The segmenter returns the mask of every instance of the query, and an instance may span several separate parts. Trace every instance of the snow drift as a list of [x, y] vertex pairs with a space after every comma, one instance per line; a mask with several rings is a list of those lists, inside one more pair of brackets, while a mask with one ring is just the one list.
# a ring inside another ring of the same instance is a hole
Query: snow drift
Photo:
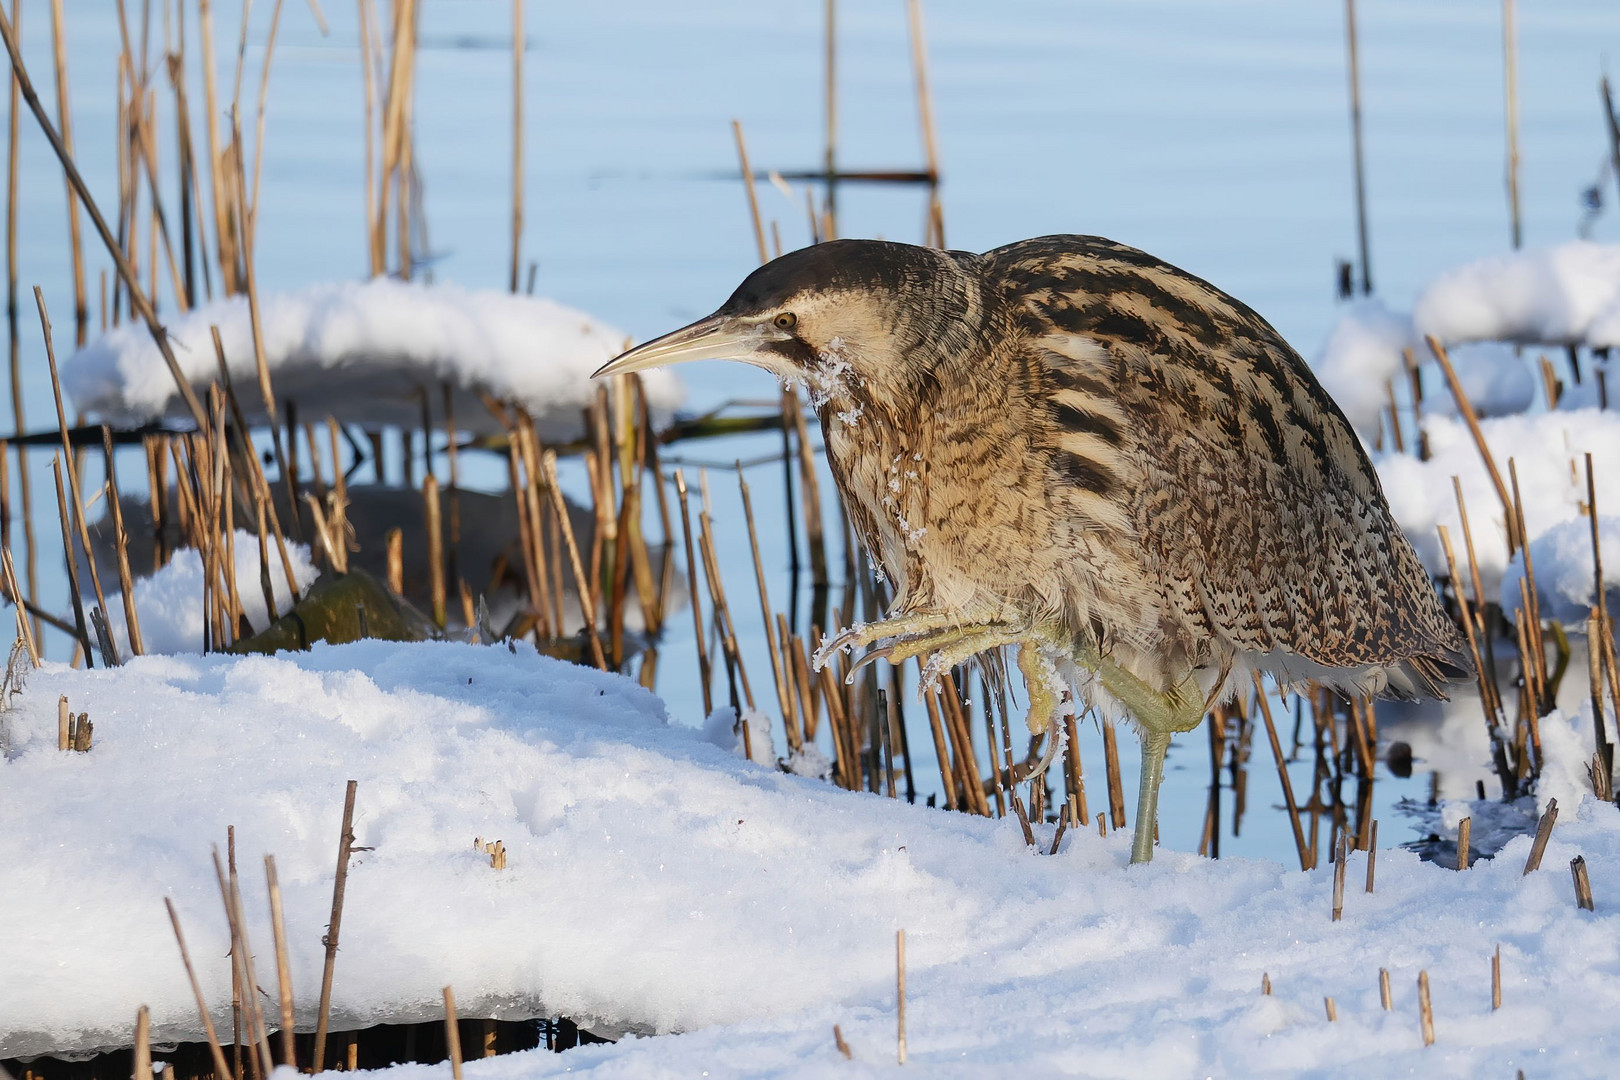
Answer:
[[[337, 1027], [438, 1017], [440, 987], [453, 984], [464, 1016], [562, 1014], [613, 1028], [689, 1034], [467, 1063], [471, 1080], [573, 1075], [817, 1075], [842, 1067], [830, 1031], [839, 1022], [864, 1070], [894, 1059], [894, 931], [907, 930], [910, 1067], [945, 1076], [1082, 1074], [1095, 1076], [1310, 1075], [1605, 1075], [1620, 996], [1620, 814], [1605, 804], [1566, 805], [1540, 873], [1521, 876], [1528, 837], [1461, 875], [1392, 849], [1379, 852], [1376, 893], [1349, 891], [1343, 922], [1330, 922], [1331, 868], [1304, 874], [1266, 860], [1205, 860], [1165, 849], [1151, 866], [1127, 867], [1129, 834], [1071, 830], [1055, 858], [1025, 848], [1015, 820], [987, 821], [854, 793], [756, 766], [667, 721], [657, 700], [628, 680], [498, 647], [367, 642], [275, 657], [145, 657], [113, 671], [40, 670], [3, 718], [11, 749], [0, 761], [0, 926], [0, 1057], [128, 1044], [137, 1006], [151, 1005], [155, 1043], [197, 1036], [198, 1022], [162, 904], [174, 900], [217, 1022], [228, 1015], [227, 935], [208, 856], [234, 823], [253, 940], [262, 960], [270, 946], [260, 856], [275, 853], [286, 906], [300, 1027], [312, 1022], [344, 781], [358, 779], [357, 841], [335, 978]], [[55, 750], [57, 694], [94, 719], [97, 745], [86, 755]], [[1423, 1048], [1414, 985], [1421, 969], [1432, 979], [1438, 1045]], [[1598, 911], [1576, 909], [1565, 865], [1578, 852], [1589, 862]], [[498, 872], [471, 847], [475, 835], [505, 842], [509, 867]], [[1504, 1006], [1490, 1009], [1489, 959], [1502, 945]], [[443, 1066], [391, 1069], [390, 1080], [443, 1079]], [[1390, 969], [1396, 1011], [1378, 1005], [1378, 968]], [[1571, 722], [1568, 758], [1590, 753]], [[1337, 1024], [1322, 1015], [1326, 995], [1337, 1000]]]
[[[488, 434], [500, 429], [479, 398], [479, 391], [523, 405], [536, 419], [546, 441], [567, 441], [582, 433], [580, 413], [592, 400], [591, 373], [629, 344], [625, 335], [583, 313], [542, 298], [376, 278], [313, 285], [293, 292], [265, 294], [259, 302], [266, 358], [277, 399], [306, 403], [306, 419], [320, 419], [330, 412], [343, 422], [419, 426], [424, 391], [434, 417], [442, 417], [442, 383], [452, 386], [457, 425], [463, 430]], [[111, 331], [68, 358], [62, 367], [64, 386], [78, 409], [101, 419], [125, 423], [186, 415], [166, 364], [143, 324], [130, 324]], [[217, 378], [219, 368], [209, 328], [217, 324], [239, 401], [251, 419], [263, 419], [247, 299], [238, 295], [197, 308], [167, 324], [175, 356], [184, 374], [199, 391]], [[664, 370], [642, 375], [653, 414], [666, 417], [682, 400], [679, 379]]]

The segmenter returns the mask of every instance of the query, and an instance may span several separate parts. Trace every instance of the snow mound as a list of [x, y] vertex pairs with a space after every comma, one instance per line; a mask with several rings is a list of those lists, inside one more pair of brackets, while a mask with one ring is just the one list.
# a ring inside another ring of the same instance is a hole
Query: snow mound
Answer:
[[1443, 273], [1424, 289], [1414, 305], [1412, 321], [1419, 335], [1433, 335], [1445, 342], [1490, 340], [1526, 344], [1583, 344], [1598, 347], [1620, 344], [1620, 246], [1573, 240], [1561, 245], [1484, 258]]
[[[1389, 383], [1393, 379], [1403, 404], [1408, 398], [1404, 352], [1411, 349], [1415, 362], [1434, 368], [1429, 348], [1415, 332], [1410, 317], [1390, 310], [1373, 298], [1349, 303], [1311, 367], [1354, 427], [1369, 442], [1376, 439], [1389, 404]], [[1491, 342], [1457, 344], [1448, 354], [1472, 406], [1480, 416], [1508, 415], [1525, 411], [1535, 400], [1538, 383], [1527, 361], [1508, 345]], [[1438, 378], [1433, 378], [1424, 405], [1424, 413], [1457, 414], [1454, 399]]]
[[[1590, 517], [1581, 516], [1558, 523], [1531, 540], [1530, 552], [1542, 616], [1584, 630], [1594, 599], [1594, 572]], [[1620, 518], [1599, 513], [1599, 526], [1604, 572], [1605, 603], [1612, 606], [1620, 589]], [[1522, 604], [1519, 581], [1525, 577], [1523, 552], [1516, 554], [1501, 583], [1500, 604], [1510, 619]]]
[[[595, 393], [589, 376], [629, 344], [623, 333], [554, 301], [496, 291], [376, 279], [316, 284], [294, 292], [265, 294], [260, 299], [264, 346], [277, 399], [306, 402], [344, 422], [419, 426], [423, 390], [435, 417], [442, 415], [442, 383], [453, 386], [457, 424], [462, 430], [492, 434], [500, 427], [483, 405], [478, 391], [523, 405], [540, 422], [542, 439], [562, 442], [582, 432], [580, 413]], [[62, 368], [64, 385], [79, 410], [105, 420], [135, 422], [186, 415], [165, 362], [143, 324], [129, 324], [110, 332], [69, 357]], [[203, 305], [167, 325], [179, 367], [200, 393], [219, 371], [209, 327], [217, 324], [241, 405], [252, 420], [262, 418], [247, 300], [238, 296]], [[682, 400], [678, 377], [657, 369], [642, 375], [654, 416], [667, 416]]]
[[1404, 374], [1403, 350], [1412, 349], [1415, 357], [1426, 357], [1413, 333], [1410, 317], [1391, 311], [1376, 299], [1367, 298], [1347, 305], [1311, 367], [1356, 430], [1369, 438], [1377, 435], [1381, 413], [1388, 405], [1386, 382]]
[[[358, 779], [356, 842], [335, 972], [336, 1027], [441, 1016], [440, 987], [453, 984], [463, 1016], [563, 1014], [610, 1028], [688, 1034], [467, 1063], [470, 1080], [570, 1075], [818, 1075], [845, 1068], [830, 1033], [840, 1023], [864, 1075], [894, 1059], [894, 932], [906, 929], [910, 1067], [936, 1075], [1319, 1076], [1606, 1075], [1620, 993], [1620, 816], [1611, 805], [1566, 804], [1539, 874], [1521, 876], [1527, 836], [1461, 875], [1392, 849], [1379, 852], [1376, 893], [1349, 890], [1342, 922], [1330, 922], [1331, 868], [1304, 874], [1265, 860], [1207, 860], [1163, 849], [1151, 866], [1127, 867], [1129, 834], [1071, 830], [1055, 858], [1025, 848], [1017, 824], [944, 813], [763, 769], [666, 720], [657, 699], [628, 680], [499, 647], [369, 642], [272, 657], [144, 657], [112, 672], [43, 668], [4, 718], [13, 750], [0, 763], [0, 972], [0, 1057], [126, 1044], [138, 1005], [151, 1005], [154, 1043], [197, 1037], [198, 1022], [161, 901], [174, 900], [217, 1023], [228, 1019], [227, 942], [208, 853], [233, 823], [260, 980], [274, 994], [261, 855], [274, 852], [284, 895], [300, 1028], [313, 1021], [344, 781]], [[94, 719], [97, 745], [86, 755], [55, 750], [57, 694]], [[1587, 857], [1598, 910], [1578, 910], [1564, 868], [1575, 853]], [[1422, 1047], [1415, 999], [1420, 969], [1432, 979], [1437, 1047]], [[471, 846], [474, 836], [504, 841], [509, 865], [498, 872]], [[1489, 957], [1502, 946], [1503, 1008], [1490, 1009]], [[389, 1080], [443, 1079], [443, 1065], [390, 1069]], [[1378, 968], [1390, 970], [1396, 1011], [1379, 1007]], [[1322, 1015], [1326, 995], [1337, 1001], [1337, 1024]]]
[[[1439, 524], [1449, 528], [1461, 572], [1466, 575], [1466, 551], [1451, 478], [1459, 478], [1467, 505], [1482, 584], [1489, 599], [1498, 596], [1508, 564], [1502, 505], [1465, 424], [1446, 416], [1427, 416], [1426, 423], [1431, 459], [1424, 463], [1411, 454], [1388, 453], [1375, 457], [1375, 466], [1395, 520], [1401, 525], [1431, 575], [1444, 576], [1447, 568], [1436, 530]], [[1505, 483], [1510, 485], [1509, 460], [1517, 466], [1527, 531], [1532, 542], [1560, 523], [1587, 520], [1580, 512], [1586, 497], [1583, 453], [1592, 452], [1599, 511], [1620, 510], [1620, 414], [1590, 409], [1503, 416], [1482, 420], [1481, 428]], [[1542, 565], [1553, 571], [1552, 557], [1544, 564], [1532, 548], [1539, 580]], [[1585, 574], [1590, 582], [1591, 565], [1588, 553]]]
[[[1460, 343], [1447, 352], [1471, 406], [1479, 417], [1512, 415], [1526, 411], [1536, 401], [1537, 379], [1532, 373], [1529, 359], [1518, 354], [1513, 346], [1495, 342]], [[1424, 412], [1450, 416], [1459, 415], [1455, 400], [1448, 387], [1443, 385], [1424, 399]], [[1437, 377], [1430, 385], [1441, 382]]]
[[[204, 624], [203, 597], [204, 573], [201, 554], [194, 548], [176, 550], [168, 563], [153, 574], [134, 582], [135, 609], [139, 620], [144, 652], [151, 654], [202, 653]], [[264, 630], [269, 623], [260, 575], [257, 535], [236, 529], [234, 537], [235, 575], [243, 612], [256, 632]], [[319, 574], [311, 561], [309, 546], [287, 542], [287, 549], [296, 580], [291, 590], [277, 550], [271, 547], [269, 563], [277, 611], [285, 615], [291, 598], [307, 589]], [[109, 622], [121, 655], [130, 655], [123, 594], [108, 595]]]

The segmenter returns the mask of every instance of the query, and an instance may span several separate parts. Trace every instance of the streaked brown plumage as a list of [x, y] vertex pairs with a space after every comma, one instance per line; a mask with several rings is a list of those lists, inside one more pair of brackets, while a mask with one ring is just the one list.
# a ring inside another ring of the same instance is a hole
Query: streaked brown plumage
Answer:
[[702, 356], [743, 360], [807, 383], [825, 433], [828, 458], [847, 512], [897, 593], [888, 619], [841, 635], [833, 647], [883, 643], [874, 656], [930, 655], [936, 667], [985, 649], [1016, 643], [1031, 693], [1031, 728], [1046, 726], [1062, 676], [1103, 712], [1135, 719], [1146, 743], [1135, 859], [1151, 857], [1151, 822], [1159, 778], [1146, 761], [1259, 669], [1286, 683], [1309, 679], [1356, 693], [1433, 696], [1468, 670], [1461, 639], [1386, 505], [1376, 476], [1349, 424], [1294, 350], [1257, 313], [1209, 284], [1133, 248], [1092, 236], [1051, 236], [1016, 243], [979, 255], [871, 241], [837, 241], [789, 254], [754, 272], [714, 316], [629, 352], [603, 370], [623, 371]]

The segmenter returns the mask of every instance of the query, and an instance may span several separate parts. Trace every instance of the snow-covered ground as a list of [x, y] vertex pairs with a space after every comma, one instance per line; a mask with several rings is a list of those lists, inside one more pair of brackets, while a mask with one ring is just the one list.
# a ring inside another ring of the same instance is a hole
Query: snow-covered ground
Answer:
[[[627, 347], [626, 335], [578, 311], [540, 297], [379, 279], [318, 284], [261, 297], [260, 311], [266, 361], [278, 401], [317, 402], [344, 422], [420, 426], [424, 390], [433, 416], [442, 419], [441, 383], [453, 386], [457, 426], [465, 431], [496, 432], [500, 426], [478, 398], [478, 391], [525, 406], [539, 423], [543, 440], [556, 442], [578, 437], [582, 412], [596, 393], [590, 373]], [[143, 324], [133, 323], [111, 331], [65, 360], [62, 373], [65, 388], [78, 410], [106, 420], [139, 421], [185, 413], [168, 368]], [[167, 323], [177, 363], [199, 392], [218, 377], [218, 365], [209, 327], [217, 325], [239, 401], [250, 419], [263, 418], [247, 298], [238, 296], [204, 305]], [[642, 376], [654, 415], [668, 415], [682, 400], [679, 378], [664, 370]], [[324, 412], [303, 419], [321, 421]]]
[[[370, 642], [273, 657], [145, 657], [114, 671], [39, 670], [5, 715], [0, 777], [0, 925], [0, 1056], [126, 1045], [137, 1006], [151, 1005], [156, 1041], [197, 1037], [198, 1022], [161, 901], [174, 899], [216, 1019], [228, 1013], [227, 937], [208, 856], [234, 824], [261, 983], [273, 985], [260, 855], [275, 853], [284, 890], [300, 1026], [312, 1020], [344, 782], [358, 779], [357, 842], [336, 969], [337, 1025], [434, 1018], [449, 983], [465, 1016], [560, 1014], [645, 1036], [557, 1055], [530, 1053], [468, 1065], [473, 1080], [587, 1073], [602, 1076], [871, 1074], [894, 1060], [894, 932], [907, 930], [909, 1067], [935, 1075], [1189, 1076], [1194, 1075], [1607, 1076], [1620, 1000], [1620, 814], [1611, 806], [1567, 801], [1540, 874], [1521, 876], [1528, 838], [1462, 875], [1393, 849], [1379, 852], [1376, 892], [1363, 893], [1364, 855], [1352, 856], [1343, 922], [1330, 922], [1331, 870], [1301, 873], [1265, 860], [1207, 860], [1165, 849], [1151, 866], [1127, 867], [1129, 837], [1070, 830], [1055, 858], [1025, 848], [1016, 822], [975, 819], [859, 794], [763, 768], [666, 719], [661, 703], [628, 680], [498, 647]], [[56, 751], [57, 695], [96, 723], [89, 754]], [[1437, 1044], [1423, 1048], [1415, 995], [1419, 970], [1431, 978]], [[1598, 910], [1575, 908], [1568, 861], [1586, 856]], [[471, 848], [474, 836], [504, 841], [509, 865], [499, 872]], [[1490, 954], [1502, 946], [1503, 1008], [1490, 1010]], [[1378, 968], [1391, 972], [1395, 1010], [1379, 1008]], [[840, 1024], [857, 1060], [846, 1064], [833, 1047], [832, 1024]], [[1569, 721], [1568, 769], [1582, 750], [1580, 722]], [[391, 1071], [391, 1080], [443, 1075], [416, 1065]]]

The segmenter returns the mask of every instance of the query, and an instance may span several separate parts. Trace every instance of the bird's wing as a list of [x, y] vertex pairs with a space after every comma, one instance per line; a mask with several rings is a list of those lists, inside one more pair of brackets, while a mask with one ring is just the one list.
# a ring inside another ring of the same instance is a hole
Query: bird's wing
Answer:
[[1120, 498], [1138, 532], [1146, 565], [1157, 568], [1162, 586], [1193, 634], [1211, 630], [1237, 650], [1265, 654], [1281, 649], [1329, 667], [1407, 666], [1425, 691], [1466, 670], [1457, 629], [1440, 606], [1426, 573], [1387, 508], [1376, 476], [1348, 422], [1296, 352], [1257, 313], [1211, 285], [1140, 251], [1096, 237], [1048, 237], [987, 253], [1015, 294], [1023, 331], [1048, 369], [1054, 403], [1080, 378], [1092, 398], [1113, 400], [1124, 426], [1122, 452], [1133, 457], [1144, 481]]

